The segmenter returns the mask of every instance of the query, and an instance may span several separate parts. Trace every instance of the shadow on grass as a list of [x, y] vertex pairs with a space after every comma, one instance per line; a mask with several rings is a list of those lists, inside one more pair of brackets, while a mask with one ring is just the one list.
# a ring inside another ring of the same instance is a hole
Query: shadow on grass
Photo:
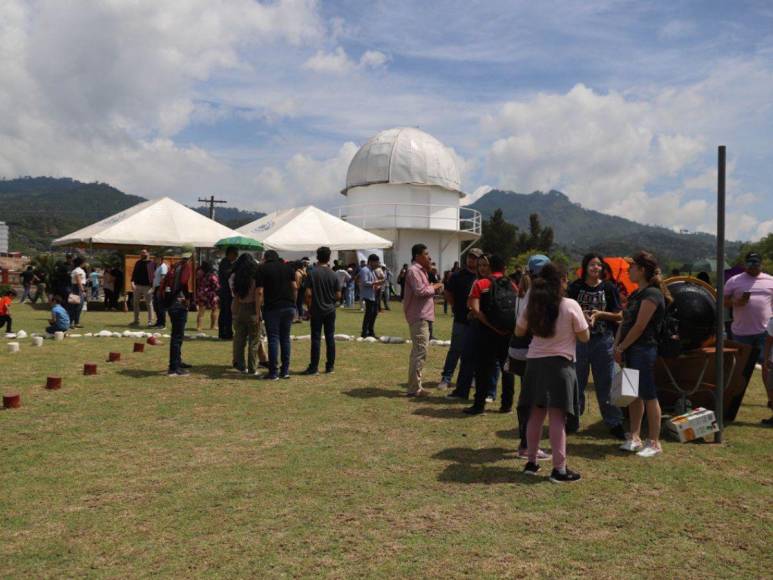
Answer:
[[[210, 379], [250, 380], [258, 381], [261, 376], [250, 375], [243, 373], [233, 371], [230, 366], [216, 365], [195, 365], [188, 370], [191, 377], [199, 377], [203, 376]], [[166, 374], [166, 368], [153, 370], [143, 369], [130, 369], [126, 368], [118, 371], [118, 374], [133, 378], [144, 378]]]
[[602, 459], [611, 455], [618, 455], [622, 456], [626, 453], [619, 450], [619, 444], [611, 442], [595, 444], [575, 441], [571, 437], [567, 439], [567, 458], [574, 456], [590, 459]]
[[[474, 416], [468, 415], [462, 412], [462, 408], [459, 406], [445, 406], [440, 408], [434, 407], [421, 407], [415, 410], [412, 414], [434, 418], [449, 419], [467, 419], [474, 420]], [[420, 401], [423, 403], [429, 402], [425, 397]]]
[[516, 459], [516, 453], [515, 449], [497, 448], [474, 449], [468, 448], [450, 448], [433, 455], [433, 459], [452, 461], [438, 476], [439, 481], [469, 484], [487, 484], [518, 483], [531, 485], [543, 482], [543, 478], [536, 478], [522, 473], [520, 464], [512, 462], [508, 466], [486, 465], [499, 461]]
[[400, 391], [375, 387], [367, 387], [363, 388], [358, 388], [344, 391], [343, 394], [351, 397], [368, 399], [373, 398], [405, 398], [405, 394], [404, 391]]

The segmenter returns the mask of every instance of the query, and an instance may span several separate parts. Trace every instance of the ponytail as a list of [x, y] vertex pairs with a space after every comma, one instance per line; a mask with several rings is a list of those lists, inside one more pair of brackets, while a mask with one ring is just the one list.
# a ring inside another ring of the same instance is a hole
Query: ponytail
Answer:
[[669, 304], [674, 300], [664, 281], [662, 273], [653, 255], [645, 251], [641, 251], [634, 256], [631, 260], [639, 267], [644, 270], [644, 274], [647, 281], [647, 285], [659, 288], [667, 304]]
[[655, 286], [659, 288], [664, 297], [666, 304], [670, 304], [673, 300], [673, 298], [667, 286], [664, 281], [660, 268], [656, 268], [653, 276], [649, 281], [650, 286]]

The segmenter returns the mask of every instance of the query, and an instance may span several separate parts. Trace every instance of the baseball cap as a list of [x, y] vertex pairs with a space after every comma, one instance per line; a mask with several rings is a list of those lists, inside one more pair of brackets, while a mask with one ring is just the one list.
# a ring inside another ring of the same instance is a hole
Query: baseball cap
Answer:
[[542, 254], [535, 254], [530, 257], [528, 261], [527, 270], [533, 275], [538, 275], [541, 271], [543, 267], [551, 262], [549, 258]]
[[745, 257], [745, 262], [748, 264], [759, 264], [762, 262], [762, 258], [760, 254], [756, 252], [749, 252]]
[[475, 256], [473, 257], [479, 258], [483, 255], [483, 251], [479, 248], [473, 248], [468, 251], [468, 255]]

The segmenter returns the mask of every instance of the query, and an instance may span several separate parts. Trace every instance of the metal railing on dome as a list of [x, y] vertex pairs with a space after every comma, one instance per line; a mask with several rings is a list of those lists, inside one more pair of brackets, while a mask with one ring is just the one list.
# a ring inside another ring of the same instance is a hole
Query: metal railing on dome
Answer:
[[482, 219], [480, 212], [472, 208], [448, 205], [428, 204], [392, 203], [368, 203], [366, 204], [353, 204], [336, 208], [338, 212], [338, 217], [365, 229], [372, 228], [389, 228], [434, 229], [458, 231], [480, 236]]

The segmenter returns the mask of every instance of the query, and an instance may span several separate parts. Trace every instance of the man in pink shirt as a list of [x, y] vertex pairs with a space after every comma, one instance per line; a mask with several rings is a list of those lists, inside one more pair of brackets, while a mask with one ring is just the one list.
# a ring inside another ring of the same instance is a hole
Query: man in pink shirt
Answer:
[[423, 244], [415, 244], [412, 248], [412, 258], [413, 262], [406, 274], [405, 283], [405, 291], [402, 302], [406, 319], [409, 325], [412, 344], [409, 367], [408, 388], [408, 396], [422, 397], [427, 395], [427, 391], [422, 388], [422, 372], [427, 357], [429, 338], [429, 322], [434, 320], [434, 296], [443, 289], [443, 284], [439, 282], [433, 284], [429, 282], [428, 276], [431, 266], [431, 259], [427, 247]]
[[745, 272], [732, 277], [727, 282], [724, 288], [724, 305], [733, 309], [732, 335], [734, 340], [755, 347], [757, 351], [758, 362], [762, 362], [767, 323], [773, 315], [773, 277], [761, 271], [762, 258], [757, 252], [749, 252], [745, 258]]

